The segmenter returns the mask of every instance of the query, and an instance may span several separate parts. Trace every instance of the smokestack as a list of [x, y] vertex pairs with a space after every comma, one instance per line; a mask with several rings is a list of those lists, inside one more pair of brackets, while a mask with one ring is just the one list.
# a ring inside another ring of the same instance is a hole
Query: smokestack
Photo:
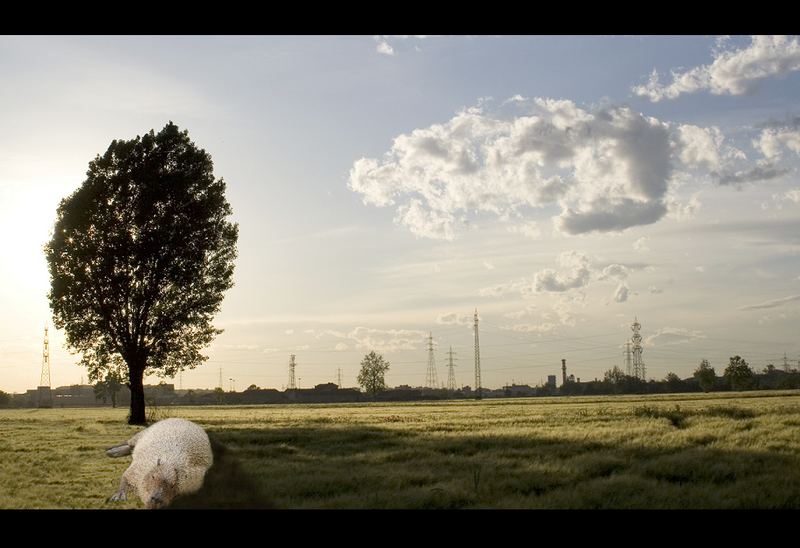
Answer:
[[566, 364], [566, 360], [562, 358], [562, 383], [566, 385], [567, 379]]

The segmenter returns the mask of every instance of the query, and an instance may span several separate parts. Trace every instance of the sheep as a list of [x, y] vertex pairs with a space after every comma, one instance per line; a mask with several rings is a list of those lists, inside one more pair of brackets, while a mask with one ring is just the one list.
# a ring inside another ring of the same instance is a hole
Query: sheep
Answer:
[[121, 457], [132, 453], [132, 463], [123, 474], [118, 491], [109, 498], [107, 502], [126, 501], [128, 492], [132, 487], [149, 510], [166, 506], [177, 496], [196, 492], [201, 488], [206, 473], [213, 463], [213, 456], [208, 436], [201, 426], [184, 419], [176, 418], [169, 418], [158, 422], [141, 431], [124, 443], [107, 449], [106, 454], [110, 457]]

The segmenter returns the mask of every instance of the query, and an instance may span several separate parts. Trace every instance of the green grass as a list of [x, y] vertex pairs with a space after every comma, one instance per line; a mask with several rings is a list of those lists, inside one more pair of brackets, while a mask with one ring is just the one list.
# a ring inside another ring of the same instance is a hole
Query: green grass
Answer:
[[[204, 426], [212, 437], [216, 461], [201, 492], [175, 501], [174, 507], [369, 508], [800, 508], [800, 391], [577, 398], [541, 398], [442, 402], [222, 407], [181, 407], [156, 409], [153, 417], [183, 416]], [[126, 503], [106, 503], [131, 458], [109, 459], [103, 449], [126, 439], [140, 428], [125, 425], [126, 409], [37, 409], [33, 410], [0, 410], [0, 508], [142, 508], [135, 495]]]

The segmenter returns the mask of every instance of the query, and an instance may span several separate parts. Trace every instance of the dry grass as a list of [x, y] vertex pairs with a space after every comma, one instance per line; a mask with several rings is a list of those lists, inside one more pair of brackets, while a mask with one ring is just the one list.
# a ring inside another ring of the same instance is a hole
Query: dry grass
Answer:
[[[168, 408], [159, 415], [180, 416], [202, 424], [214, 439], [217, 463], [210, 472], [203, 492], [176, 502], [177, 507], [373, 508], [800, 508], [800, 392], [767, 393], [487, 400], [458, 402]], [[131, 459], [109, 459], [102, 449], [127, 438], [138, 429], [124, 424], [126, 410], [96, 409], [0, 410], [0, 508], [140, 508], [135, 496], [126, 503], [105, 503]]]

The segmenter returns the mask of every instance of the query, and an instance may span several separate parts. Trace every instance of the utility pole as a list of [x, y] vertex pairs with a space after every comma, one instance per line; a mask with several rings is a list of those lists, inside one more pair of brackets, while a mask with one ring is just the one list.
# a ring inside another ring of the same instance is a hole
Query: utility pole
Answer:
[[433, 347], [433, 342], [432, 333], [429, 332], [428, 343], [428, 364], [426, 376], [426, 387], [435, 389], [438, 388], [438, 384]]
[[219, 382], [218, 387], [222, 390], [223, 388], [222, 373], [222, 369], [220, 366], [219, 371]]
[[452, 349], [451, 345], [448, 354], [449, 358], [448, 365], [449, 372], [448, 377], [447, 389], [451, 391], [455, 391], [457, 389], [456, 385], [456, 381], [454, 371], [455, 364], [454, 363], [454, 356], [455, 354]]
[[478, 321], [477, 307], [474, 314], [474, 332], [475, 376], [475, 381], [476, 399], [481, 399], [481, 384], [480, 361], [479, 334], [478, 324], [479, 320]]

